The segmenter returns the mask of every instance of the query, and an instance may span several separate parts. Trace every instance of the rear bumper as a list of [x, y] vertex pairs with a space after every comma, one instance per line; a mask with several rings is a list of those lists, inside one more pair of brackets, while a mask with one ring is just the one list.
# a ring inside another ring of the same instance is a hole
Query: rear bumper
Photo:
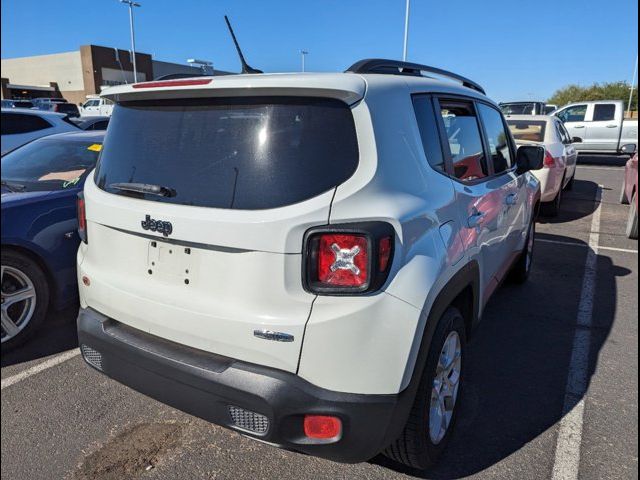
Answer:
[[[174, 343], [129, 327], [88, 308], [80, 310], [78, 318], [79, 343], [87, 363], [117, 381], [155, 399], [193, 415], [279, 447], [341, 462], [353, 463], [368, 460], [389, 444], [399, 434], [411, 405], [406, 391], [396, 395], [375, 395], [347, 394], [319, 388], [291, 373], [238, 361]], [[303, 419], [305, 414], [337, 415], [342, 421], [342, 435], [332, 441], [308, 439], [303, 433]], [[242, 409], [241, 413], [253, 420], [238, 423], [232, 416], [230, 407]]]

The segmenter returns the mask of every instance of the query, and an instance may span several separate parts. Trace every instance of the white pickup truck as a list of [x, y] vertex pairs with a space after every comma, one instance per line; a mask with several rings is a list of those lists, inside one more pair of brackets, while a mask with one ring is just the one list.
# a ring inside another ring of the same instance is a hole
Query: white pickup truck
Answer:
[[89, 97], [85, 103], [79, 106], [81, 117], [101, 116], [111, 116], [113, 109], [113, 103], [109, 99], [97, 97]]
[[625, 153], [633, 153], [637, 150], [638, 140], [638, 120], [624, 119], [624, 103], [620, 101], [585, 101], [570, 104], [562, 107], [551, 113], [562, 120], [572, 137], [578, 137], [582, 139], [581, 143], [574, 144], [579, 152]]

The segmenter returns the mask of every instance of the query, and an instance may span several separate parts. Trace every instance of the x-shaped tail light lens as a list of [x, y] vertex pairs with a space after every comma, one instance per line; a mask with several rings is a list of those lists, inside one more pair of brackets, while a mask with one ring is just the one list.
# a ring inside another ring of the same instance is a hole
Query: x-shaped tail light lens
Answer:
[[350, 287], [357, 287], [367, 283], [369, 271], [368, 265], [369, 261], [368, 242], [365, 236], [341, 234], [324, 234], [319, 238], [318, 253], [318, 281], [326, 285]]

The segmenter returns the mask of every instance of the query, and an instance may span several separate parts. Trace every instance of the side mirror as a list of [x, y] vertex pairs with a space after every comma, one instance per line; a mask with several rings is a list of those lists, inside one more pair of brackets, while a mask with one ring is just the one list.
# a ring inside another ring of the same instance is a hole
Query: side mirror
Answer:
[[572, 137], [572, 143], [582, 143], [583, 141], [583, 139], [579, 137]]
[[545, 154], [545, 150], [544, 147], [532, 145], [523, 145], [518, 148], [516, 157], [517, 173], [520, 175], [532, 170], [539, 170], [543, 167]]
[[621, 153], [631, 155], [635, 153], [638, 147], [634, 144], [625, 144], [620, 148]]

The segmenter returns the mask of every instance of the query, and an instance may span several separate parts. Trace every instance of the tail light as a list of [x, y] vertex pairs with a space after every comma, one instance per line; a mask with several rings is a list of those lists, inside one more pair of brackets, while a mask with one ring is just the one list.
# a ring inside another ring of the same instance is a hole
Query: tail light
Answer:
[[544, 165], [545, 167], [552, 168], [556, 167], [556, 160], [551, 154], [548, 150], [545, 152]]
[[304, 242], [303, 281], [305, 289], [311, 293], [331, 295], [351, 295], [371, 292], [379, 289], [385, 282], [389, 272], [393, 250], [394, 229], [389, 224], [382, 222], [367, 222], [355, 224], [340, 224], [313, 228], [306, 233]]
[[85, 243], [88, 241], [87, 236], [87, 226], [86, 215], [85, 202], [83, 193], [79, 193], [77, 200], [77, 210], [78, 230], [78, 234], [81, 240]]

